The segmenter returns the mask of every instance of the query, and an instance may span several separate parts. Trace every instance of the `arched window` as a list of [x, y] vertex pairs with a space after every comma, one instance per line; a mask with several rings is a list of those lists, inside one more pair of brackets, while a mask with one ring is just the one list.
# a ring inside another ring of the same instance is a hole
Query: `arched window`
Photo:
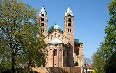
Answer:
[[71, 29], [68, 29], [68, 32], [71, 32]]
[[68, 26], [71, 26], [71, 23], [68, 23]]
[[63, 51], [63, 56], [65, 56], [65, 51]]
[[56, 48], [53, 52], [53, 55], [56, 56], [57, 56], [57, 52]]
[[75, 66], [78, 66], [79, 65], [77, 61], [75, 64]]
[[76, 51], [76, 55], [79, 55], [79, 49], [77, 47]]
[[71, 22], [71, 18], [70, 19], [69, 17], [68, 22]]
[[41, 18], [41, 21], [44, 21], [44, 18]]
[[44, 16], [44, 14], [41, 14], [41, 16]]
[[68, 31], [69, 33], [69, 28]]

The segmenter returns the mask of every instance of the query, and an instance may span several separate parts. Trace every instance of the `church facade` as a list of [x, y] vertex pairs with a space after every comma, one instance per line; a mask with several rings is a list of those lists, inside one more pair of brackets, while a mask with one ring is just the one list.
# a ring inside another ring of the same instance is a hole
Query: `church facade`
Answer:
[[65, 13], [64, 20], [64, 30], [62, 30], [60, 26], [56, 24], [55, 24], [48, 29], [48, 32], [47, 29], [48, 24], [47, 26], [48, 19], [47, 18], [47, 13], [44, 7], [45, 6], [43, 6], [39, 14], [39, 21], [38, 21], [41, 26], [41, 31], [42, 33], [45, 37], [45, 39], [44, 39], [47, 45], [46, 54], [46, 60], [45, 67], [73, 67], [77, 66], [78, 67], [82, 67], [84, 66], [84, 62], [83, 47], [83, 43], [78, 40], [80, 39], [74, 39], [74, 16], [70, 8], [71, 7], [68, 7]]

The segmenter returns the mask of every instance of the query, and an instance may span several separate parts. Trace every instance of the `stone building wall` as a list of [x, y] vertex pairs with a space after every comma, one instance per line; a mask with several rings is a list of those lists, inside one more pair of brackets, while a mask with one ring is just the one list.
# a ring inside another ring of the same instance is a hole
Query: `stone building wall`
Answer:
[[[64, 32], [60, 29], [58, 25], [55, 24], [56, 27], [57, 25], [57, 29], [53, 27], [52, 26], [52, 30], [51, 31], [47, 33], [47, 23], [48, 19], [47, 18], [47, 14], [45, 8], [42, 7], [42, 9], [39, 15], [39, 24], [41, 24], [43, 30], [42, 31], [43, 35], [45, 35], [45, 42], [48, 46], [46, 52], [47, 50], [46, 66], [47, 67], [73, 67], [77, 65], [79, 67], [84, 66], [83, 50], [83, 43], [79, 43], [78, 41], [78, 45], [75, 45], [74, 36], [74, 16], [72, 12], [68, 6], [68, 8], [65, 14], [64, 19]], [[48, 43], [55, 38], [56, 38], [60, 40], [61, 42], [62, 40], [62, 43], [58, 43], [59, 44], [62, 44], [63, 45], [62, 48], [58, 48], [54, 46], [55, 47], [50, 48], [51, 45], [53, 46], [53, 45], [57, 44], [57, 43], [51, 44]], [[57, 56], [54, 56], [54, 52], [55, 48], [57, 51]], [[76, 54], [77, 50], [78, 48], [78, 53], [79, 53], [78, 55]]]

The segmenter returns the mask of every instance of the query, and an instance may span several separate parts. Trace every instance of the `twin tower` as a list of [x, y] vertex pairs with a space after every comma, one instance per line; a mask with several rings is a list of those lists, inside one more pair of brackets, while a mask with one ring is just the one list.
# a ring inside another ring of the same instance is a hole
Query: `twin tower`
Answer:
[[45, 66], [48, 67], [70, 67], [79, 66], [79, 67], [84, 65], [83, 52], [83, 43], [78, 41], [80, 40], [78, 39], [74, 39], [74, 16], [70, 8], [71, 7], [68, 7], [65, 13], [64, 20], [64, 32], [59, 25], [55, 24], [48, 29], [48, 32], [47, 29], [47, 24], [48, 20], [47, 17], [47, 13], [44, 7], [45, 6], [43, 6], [39, 14], [39, 20], [38, 22], [41, 26], [41, 31], [42, 33], [45, 37], [45, 39], [44, 39], [47, 45], [46, 54], [46, 61]]
[[[68, 7], [65, 13], [64, 22], [64, 34], [69, 36], [70, 37], [69, 35], [74, 36], [74, 17], [72, 12], [70, 8], [71, 7]], [[43, 6], [39, 14], [39, 23], [42, 27], [41, 31], [46, 37], [47, 35], [47, 24], [48, 20], [47, 17], [47, 13], [44, 7], [45, 6]], [[74, 39], [74, 37], [70, 38], [73, 39]]]

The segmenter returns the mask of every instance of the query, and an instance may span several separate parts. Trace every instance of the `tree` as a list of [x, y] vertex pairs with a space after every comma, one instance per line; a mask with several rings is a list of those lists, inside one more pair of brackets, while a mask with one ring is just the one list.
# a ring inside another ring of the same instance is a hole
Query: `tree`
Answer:
[[116, 67], [116, 62], [112, 62], [115, 60], [116, 52], [116, 0], [114, 0], [110, 3], [109, 4], [109, 10], [110, 20], [108, 21], [108, 25], [105, 29], [106, 37], [105, 36], [105, 41], [104, 41], [102, 50], [104, 55], [104, 57], [106, 61], [105, 68], [105, 72], [108, 73], [115, 73]]
[[[46, 46], [45, 42], [44, 42], [43, 38], [40, 38], [36, 36], [41, 34], [39, 29], [41, 28], [39, 24], [38, 26], [36, 15], [36, 13], [37, 11], [30, 6], [21, 2], [22, 1], [14, 0], [1, 0], [0, 5], [0, 34], [1, 41], [0, 46], [1, 44], [0, 51], [0, 62], [3, 67], [8, 68], [6, 67], [11, 68], [12, 65], [12, 73], [14, 73], [15, 70], [14, 69], [18, 67], [19, 67], [19, 65], [24, 65], [28, 63], [29, 66], [32, 66], [33, 62], [34, 63], [39, 66], [43, 64], [45, 61], [44, 57], [44, 53], [42, 51]], [[5, 66], [9, 64], [9, 66]], [[24, 66], [20, 66], [22, 67]]]
[[101, 45], [100, 49], [93, 55], [93, 64], [95, 68], [96, 68], [99, 73], [101, 73], [101, 71], [104, 73], [115, 73], [116, 67], [116, 62], [112, 62], [115, 61], [115, 57], [116, 53], [115, 54], [116, 50], [116, 0], [114, 0], [110, 3], [109, 4], [109, 8], [108, 6], [109, 10], [110, 20], [108, 21], [108, 25], [106, 26], [105, 31], [106, 36], [104, 41]]
[[100, 47], [97, 51], [97, 52], [94, 53], [92, 57], [92, 63], [93, 61], [92, 66], [96, 71], [98, 73], [104, 73], [105, 59], [104, 61], [103, 55], [101, 51], [101, 49]]
[[103, 45], [102, 52], [103, 50], [104, 56], [106, 59], [110, 58], [110, 57], [115, 50], [116, 52], [116, 0], [113, 0], [109, 5], [109, 10], [110, 20], [108, 22], [108, 26], [106, 26], [105, 31], [106, 35], [105, 40], [102, 45]]
[[105, 65], [105, 73], [115, 73], [116, 71], [116, 50], [108, 60]]

